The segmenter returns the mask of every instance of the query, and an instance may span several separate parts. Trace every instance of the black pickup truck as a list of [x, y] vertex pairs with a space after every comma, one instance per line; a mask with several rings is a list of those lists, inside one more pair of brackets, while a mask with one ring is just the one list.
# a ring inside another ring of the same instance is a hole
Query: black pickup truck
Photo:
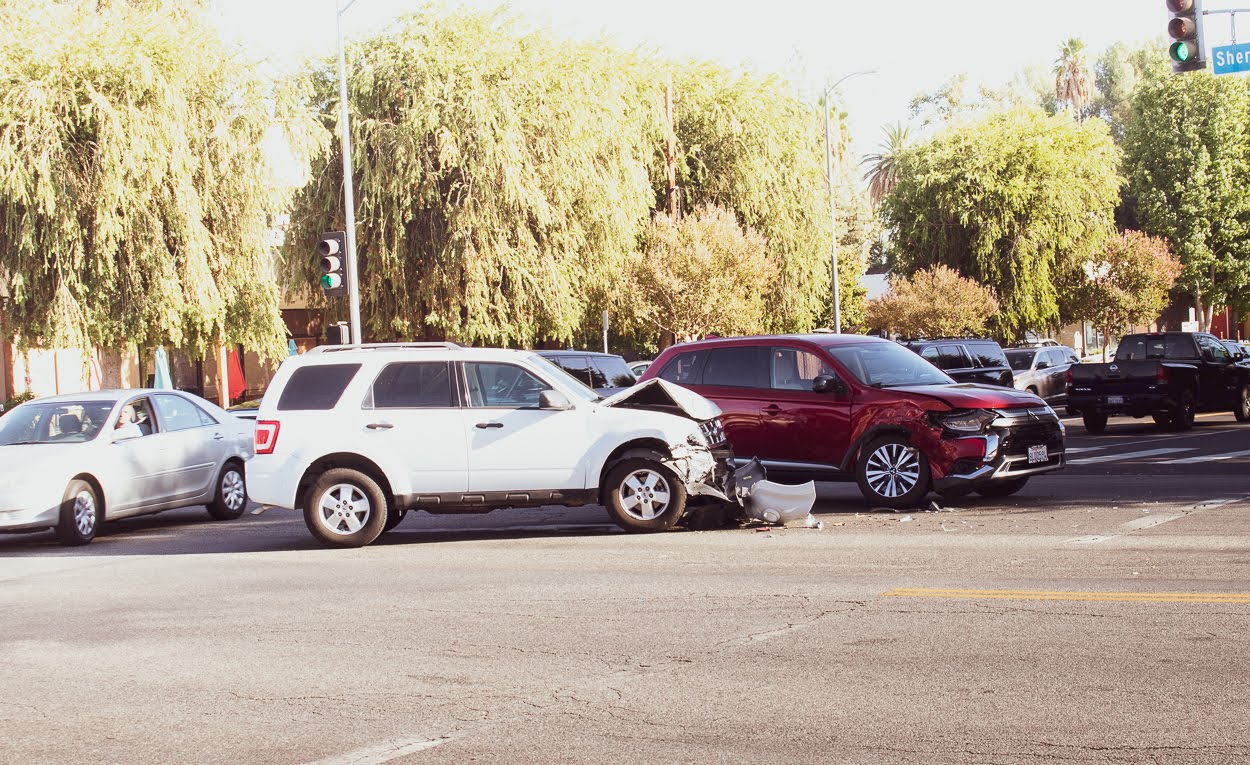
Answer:
[[1167, 332], [1129, 335], [1121, 339], [1113, 363], [1072, 365], [1067, 374], [1068, 408], [1081, 413], [1087, 431], [1093, 435], [1104, 432], [1109, 415], [1126, 415], [1139, 418], [1150, 415], [1161, 428], [1190, 429], [1197, 411], [1232, 411], [1239, 422], [1250, 422], [1250, 365], [1238, 363], [1214, 335], [1202, 333]]

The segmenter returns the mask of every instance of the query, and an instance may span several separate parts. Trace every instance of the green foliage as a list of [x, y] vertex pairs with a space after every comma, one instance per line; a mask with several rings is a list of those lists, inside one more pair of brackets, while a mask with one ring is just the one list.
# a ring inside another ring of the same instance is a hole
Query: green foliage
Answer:
[[1072, 37], [1061, 46], [1060, 54], [1054, 65], [1055, 83], [1055, 94], [1057, 102], [1070, 107], [1075, 118], [1080, 121], [1086, 117], [1086, 109], [1092, 97], [1089, 69], [1086, 59], [1084, 42]]
[[631, 258], [621, 301], [636, 323], [673, 333], [679, 342], [695, 340], [711, 332], [730, 335], [759, 333], [767, 326], [767, 300], [779, 273], [766, 254], [766, 241], [756, 230], [742, 228], [732, 210], [704, 205], [676, 222], [666, 215], [657, 215], [643, 234], [643, 250]]
[[167, 0], [143, 2], [33, 2], [0, 6], [0, 195], [0, 262], [11, 274], [9, 316], [21, 330], [20, 342], [115, 348], [163, 343], [205, 354], [220, 335], [274, 358], [283, 354], [283, 329], [266, 237], [269, 217], [284, 206], [265, 158], [263, 142], [284, 102], [217, 38], [199, 5]]
[[0, 415], [9, 412], [15, 407], [25, 402], [35, 399], [36, 395], [32, 392], [28, 390], [20, 392], [9, 398], [4, 402], [2, 410], [0, 410]]
[[1083, 266], [1084, 278], [1074, 291], [1074, 317], [1092, 321], [1108, 337], [1124, 332], [1134, 325], [1148, 323], [1157, 319], [1167, 302], [1168, 293], [1181, 271], [1181, 264], [1169, 252], [1165, 241], [1145, 235], [1137, 231], [1128, 231], [1110, 240], [1103, 256]]
[[1123, 141], [1127, 124], [1131, 115], [1131, 98], [1138, 84], [1154, 78], [1171, 76], [1166, 51], [1167, 45], [1161, 38], [1133, 48], [1123, 43], [1117, 43], [1106, 49], [1096, 62], [1094, 67], [1096, 88], [1091, 103], [1091, 110], [1110, 125], [1113, 135], [1119, 143]]
[[1010, 339], [1024, 336], [1025, 332], [1059, 325], [1064, 315], [1061, 294], [1083, 263], [1103, 251], [1122, 180], [1117, 171], [1120, 156], [1103, 122], [1094, 119], [1078, 125], [1069, 119], [1026, 110], [1012, 110], [994, 114], [975, 123], [950, 129], [900, 157], [897, 184], [882, 208], [885, 222], [895, 233], [892, 244], [894, 269], [905, 275], [942, 263], [968, 277], [997, 289], [1002, 309], [990, 325], [997, 335]]
[[1126, 130], [1125, 157], [1130, 196], [1144, 232], [1165, 238], [1184, 266], [1178, 285], [1208, 309], [1203, 321], [1209, 324], [1209, 307], [1250, 299], [1250, 149], [1250, 93], [1244, 78], [1218, 77], [1202, 72], [1153, 78], [1141, 84], [1133, 95], [1131, 117]]
[[980, 285], [945, 266], [939, 265], [916, 272], [911, 277], [891, 276], [889, 292], [867, 304], [867, 323], [875, 329], [889, 330], [909, 336], [941, 337], [985, 334], [990, 318], [999, 310], [994, 290]]

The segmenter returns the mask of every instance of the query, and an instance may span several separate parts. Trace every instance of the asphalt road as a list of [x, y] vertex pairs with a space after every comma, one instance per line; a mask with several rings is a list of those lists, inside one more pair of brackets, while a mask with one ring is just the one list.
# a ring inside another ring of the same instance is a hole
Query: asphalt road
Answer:
[[601, 508], [504, 511], [482, 516], [412, 516], [381, 541], [360, 551], [317, 548], [296, 513], [276, 510], [216, 524], [197, 508], [110, 524], [89, 548], [61, 548], [47, 534], [0, 537], [0, 762], [457, 763], [469, 762], [1250, 763], [1250, 428], [1221, 415], [1202, 417], [1192, 433], [1158, 433], [1153, 425], [1118, 419], [1098, 438], [1069, 422], [1070, 467], [1037, 479], [1010, 500], [969, 499], [913, 513], [870, 511], [851, 486], [822, 483], [817, 511], [823, 529], [740, 529], [633, 536], [617, 532]]

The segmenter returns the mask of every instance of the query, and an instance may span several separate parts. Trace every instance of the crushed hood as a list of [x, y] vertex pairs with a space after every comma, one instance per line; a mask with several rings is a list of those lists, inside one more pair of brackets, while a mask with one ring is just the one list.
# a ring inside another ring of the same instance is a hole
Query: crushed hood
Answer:
[[675, 408], [688, 417], [697, 421], [709, 420], [721, 416], [721, 410], [717, 405], [700, 395], [680, 386], [658, 378], [652, 378], [601, 401], [601, 406], [626, 406], [634, 408], [665, 410]]
[[1044, 401], [1030, 393], [1009, 388], [973, 383], [948, 385], [900, 386], [890, 390], [926, 396], [940, 400], [956, 409], [967, 409], [984, 408], [999, 409], [1019, 407], [1036, 407], [1045, 405]]

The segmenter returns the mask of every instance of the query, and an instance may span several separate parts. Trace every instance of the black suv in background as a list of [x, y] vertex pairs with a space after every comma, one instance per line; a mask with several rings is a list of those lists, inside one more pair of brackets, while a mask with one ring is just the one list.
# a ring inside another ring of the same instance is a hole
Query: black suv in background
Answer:
[[536, 352], [603, 396], [608, 396], [637, 384], [637, 378], [631, 370], [628, 364], [621, 356], [587, 351], [563, 350], [544, 350]]
[[899, 342], [931, 363], [959, 382], [982, 383], [1013, 388], [1013, 372], [1001, 347], [992, 339], [947, 338], [904, 340]]

